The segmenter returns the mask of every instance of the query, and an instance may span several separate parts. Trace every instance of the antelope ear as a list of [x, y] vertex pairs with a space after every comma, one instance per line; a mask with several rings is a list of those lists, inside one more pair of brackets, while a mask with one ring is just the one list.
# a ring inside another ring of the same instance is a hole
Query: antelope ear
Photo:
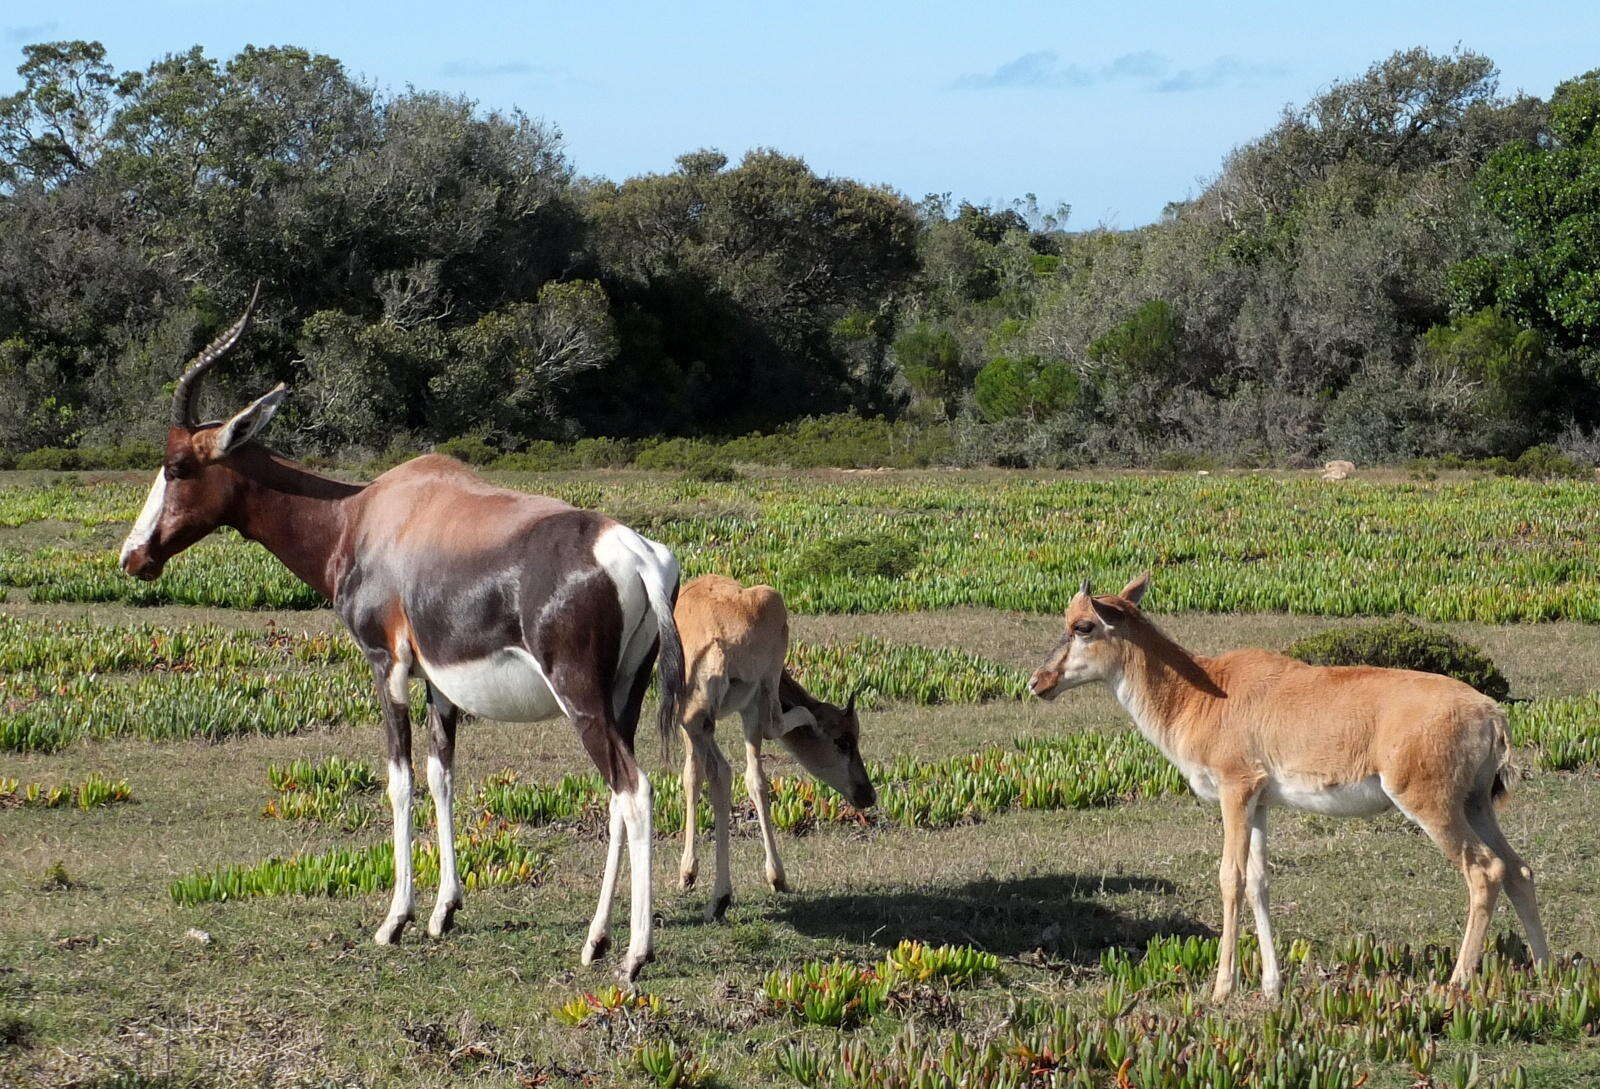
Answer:
[[810, 711], [804, 707], [796, 706], [782, 713], [779, 723], [779, 732], [777, 736], [782, 736], [802, 727], [814, 728], [818, 725], [816, 719]]
[[256, 436], [272, 418], [288, 392], [286, 386], [280, 383], [275, 389], [258, 399], [224, 423], [218, 430], [214, 447], [215, 455], [219, 457], [229, 454]]
[[1118, 607], [1091, 597], [1090, 603], [1095, 613], [1107, 630], [1113, 629], [1126, 618], [1126, 613]]
[[1122, 590], [1120, 596], [1136, 605], [1140, 602], [1148, 588], [1150, 580], [1150, 572], [1143, 572], [1130, 581]]

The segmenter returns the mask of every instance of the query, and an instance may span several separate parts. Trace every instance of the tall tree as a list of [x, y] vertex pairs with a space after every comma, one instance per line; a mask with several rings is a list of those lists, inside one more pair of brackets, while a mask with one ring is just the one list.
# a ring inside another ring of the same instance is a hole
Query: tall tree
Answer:
[[1516, 140], [1494, 153], [1477, 177], [1477, 189], [1486, 206], [1507, 232], [1509, 243], [1503, 250], [1466, 261], [1451, 271], [1452, 303], [1462, 315], [1493, 306], [1524, 327], [1541, 331], [1560, 347], [1581, 352], [1593, 373], [1600, 378], [1600, 72], [1599, 68], [1558, 86], [1551, 101], [1548, 137], [1542, 140]]

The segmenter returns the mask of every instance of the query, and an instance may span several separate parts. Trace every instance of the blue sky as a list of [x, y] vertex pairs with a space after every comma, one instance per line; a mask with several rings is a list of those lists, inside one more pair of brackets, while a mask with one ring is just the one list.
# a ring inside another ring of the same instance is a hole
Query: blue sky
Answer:
[[0, 93], [13, 91], [22, 42], [59, 38], [99, 39], [118, 68], [133, 68], [198, 43], [214, 56], [228, 57], [245, 44], [296, 44], [333, 55], [381, 87], [438, 89], [465, 94], [492, 108], [516, 106], [559, 127], [579, 171], [616, 178], [669, 169], [676, 154], [707, 145], [737, 156], [756, 145], [803, 156], [815, 170], [893, 186], [914, 198], [933, 191], [982, 202], [1035, 192], [1045, 206], [1070, 203], [1074, 227], [1140, 225], [1158, 216], [1165, 202], [1192, 194], [1232, 147], [1261, 133], [1282, 109], [1399, 48], [1420, 44], [1444, 52], [1458, 44], [1487, 54], [1500, 65], [1502, 87], [1546, 96], [1558, 81], [1600, 65], [1600, 3], [1353, 0], [1328, 5], [1275, 2], [975, 3], [899, 0], [806, 3], [410, 2], [406, 0], [142, 0], [90, 3], [55, 0], [6, 0], [0, 11]]

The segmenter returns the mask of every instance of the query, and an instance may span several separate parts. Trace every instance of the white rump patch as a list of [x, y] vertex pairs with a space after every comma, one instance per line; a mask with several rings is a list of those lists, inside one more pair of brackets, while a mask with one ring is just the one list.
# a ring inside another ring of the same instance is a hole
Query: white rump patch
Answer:
[[[593, 556], [615, 585], [622, 616], [623, 646], [649, 614], [649, 603], [643, 581], [649, 569], [660, 562], [649, 541], [627, 527], [617, 524], [598, 536], [593, 547]], [[654, 639], [654, 628], [652, 624], [650, 637]]]
[[657, 638], [658, 628], [652, 608], [660, 608], [670, 615], [672, 607], [670, 601], [671, 588], [678, 578], [678, 564], [669, 550], [625, 526], [615, 525], [599, 535], [592, 548], [595, 560], [607, 574], [615, 588], [622, 619], [622, 626], [613, 703], [614, 712], [620, 714], [627, 701], [634, 678]]
[[539, 664], [530, 653], [519, 647], [506, 647], [484, 658], [442, 666], [422, 661], [425, 674], [453, 704], [474, 715], [499, 721], [530, 722], [551, 718], [565, 712]]
[[1393, 807], [1393, 803], [1383, 788], [1379, 776], [1374, 775], [1352, 783], [1325, 786], [1293, 781], [1293, 777], [1278, 773], [1269, 779], [1262, 792], [1262, 802], [1271, 805], [1285, 805], [1321, 815], [1344, 817], [1365, 817], [1378, 815]]
[[158, 470], [143, 507], [121, 548], [120, 562], [125, 564], [130, 554], [137, 549], [148, 544], [154, 533], [164, 507], [166, 479], [164, 470]]

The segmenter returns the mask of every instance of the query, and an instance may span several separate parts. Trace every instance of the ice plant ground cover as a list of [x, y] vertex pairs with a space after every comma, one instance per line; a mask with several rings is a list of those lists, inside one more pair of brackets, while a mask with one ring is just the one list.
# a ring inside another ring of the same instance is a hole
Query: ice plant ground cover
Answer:
[[[1159, 568], [1166, 611], [1276, 611], [1333, 616], [1380, 616], [1402, 612], [1427, 620], [1501, 622], [1560, 619], [1600, 621], [1600, 539], [1589, 516], [1593, 485], [1497, 479], [1325, 483], [1303, 475], [1121, 476], [1093, 480], [1004, 474], [884, 474], [883, 479], [766, 475], [727, 484], [679, 481], [640, 473], [511, 475], [504, 482], [612, 513], [677, 550], [688, 575], [710, 571], [777, 584], [798, 612], [868, 613], [970, 606], [1045, 612], [1085, 574], [1105, 583], [1136, 568]], [[318, 598], [258, 549], [220, 538], [202, 543], [152, 585], [121, 578], [109, 550], [61, 545], [0, 548], [0, 581], [34, 601], [196, 605], [246, 609], [316, 607]], [[50, 523], [87, 530], [131, 522], [144, 499], [145, 480], [0, 488], [0, 527]], [[819, 541], [881, 534], [910, 543], [916, 561], [902, 574], [840, 574], [801, 560]]]

